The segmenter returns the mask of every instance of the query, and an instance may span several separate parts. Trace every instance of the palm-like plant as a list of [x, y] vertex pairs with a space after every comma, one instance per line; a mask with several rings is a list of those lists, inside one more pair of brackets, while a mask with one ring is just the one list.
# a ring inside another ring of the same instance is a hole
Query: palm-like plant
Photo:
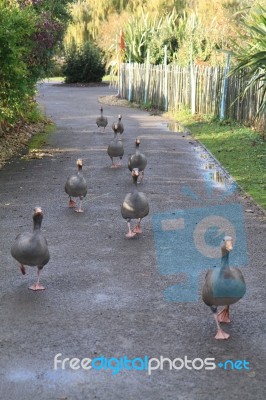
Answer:
[[266, 110], [266, 9], [259, 5], [243, 23], [244, 32], [240, 36], [240, 40], [238, 41], [236, 50], [234, 51], [234, 55], [237, 61], [237, 65], [231, 70], [230, 75], [237, 73], [241, 70], [248, 82], [242, 95], [245, 95], [247, 91], [255, 86], [260, 90], [262, 90], [262, 96], [257, 115], [259, 115]]

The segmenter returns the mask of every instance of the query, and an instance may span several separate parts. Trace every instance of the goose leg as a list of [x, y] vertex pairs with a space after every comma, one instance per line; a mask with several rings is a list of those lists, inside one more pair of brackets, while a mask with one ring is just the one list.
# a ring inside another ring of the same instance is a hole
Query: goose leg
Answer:
[[128, 229], [128, 233], [126, 234], [126, 238], [127, 238], [129, 239], [134, 237], [136, 233], [133, 233], [135, 232], [131, 230], [130, 219], [128, 222], [127, 220]]
[[117, 168], [117, 164], [115, 164], [112, 157], [111, 158], [112, 163], [111, 168]]
[[221, 329], [218, 318], [217, 311], [217, 307], [212, 306], [211, 309], [214, 315], [214, 317], [217, 327], [217, 332], [215, 336], [215, 339], [221, 340], [225, 340], [229, 338], [231, 336]]
[[144, 178], [144, 171], [140, 171], [140, 179], [139, 183], [143, 183], [142, 182]]
[[24, 275], [26, 274], [26, 270], [24, 265], [22, 263], [20, 266], [21, 273]]
[[217, 315], [218, 321], [224, 323], [230, 323], [231, 321], [229, 315], [229, 305], [227, 306], [225, 306], [224, 309], [221, 310]]
[[40, 284], [39, 281], [41, 268], [40, 267], [36, 267], [38, 268], [37, 273], [37, 282], [33, 285], [28, 288], [29, 289], [34, 291], [43, 290], [46, 288]]
[[140, 217], [136, 225], [133, 230], [134, 233], [142, 233], [142, 229], [140, 223], [141, 225], [141, 219]]
[[80, 197], [79, 200], [79, 207], [76, 209], [74, 210], [79, 213], [83, 213], [85, 211], [83, 210], [82, 209], [82, 197]]
[[70, 196], [69, 204], [69, 208], [74, 208], [76, 204], [74, 200], [70, 199], [72, 198]]

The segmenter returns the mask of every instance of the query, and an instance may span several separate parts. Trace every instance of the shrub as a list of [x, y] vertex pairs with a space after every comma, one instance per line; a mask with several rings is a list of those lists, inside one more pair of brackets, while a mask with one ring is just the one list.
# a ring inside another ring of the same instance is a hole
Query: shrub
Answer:
[[64, 30], [70, 17], [66, 5], [75, 0], [0, 0], [0, 132], [10, 124], [15, 124], [18, 120], [27, 118], [36, 105], [33, 101], [36, 88], [36, 82], [41, 78], [47, 75], [52, 65], [52, 58], [57, 46], [63, 38]]
[[28, 101], [34, 93], [34, 87], [31, 81], [28, 71], [27, 64], [25, 60], [32, 51], [33, 44], [31, 39], [31, 35], [34, 31], [35, 24], [34, 15], [30, 9], [21, 10], [16, 7], [10, 7], [7, 2], [1, 1], [0, 4], [0, 125], [6, 122], [11, 123], [21, 115], [27, 107]]
[[65, 79], [65, 83], [82, 83], [101, 82], [102, 78], [105, 73], [105, 64], [103, 61], [103, 55], [101, 51], [97, 46], [90, 42], [86, 42], [80, 46], [73, 45], [66, 51], [65, 62], [62, 69]]

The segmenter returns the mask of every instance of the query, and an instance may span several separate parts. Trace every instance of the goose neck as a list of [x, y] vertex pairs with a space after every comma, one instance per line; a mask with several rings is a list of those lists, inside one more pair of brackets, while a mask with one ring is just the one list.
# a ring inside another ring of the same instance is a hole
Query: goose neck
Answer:
[[134, 189], [138, 189], [137, 188], [138, 175], [134, 175], [133, 178], [133, 183]]
[[223, 253], [221, 259], [221, 269], [228, 269], [229, 267], [229, 252], [225, 252], [227, 253]]
[[41, 228], [42, 218], [41, 216], [36, 216], [33, 221], [33, 230], [36, 231], [40, 231]]

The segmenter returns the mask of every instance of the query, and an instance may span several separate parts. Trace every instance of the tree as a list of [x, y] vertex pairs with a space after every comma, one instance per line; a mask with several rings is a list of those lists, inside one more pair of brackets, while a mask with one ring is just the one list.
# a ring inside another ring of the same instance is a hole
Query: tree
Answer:
[[29, 9], [20, 10], [17, 6], [7, 1], [0, 0], [0, 130], [5, 124], [13, 122], [16, 118], [24, 112], [27, 107], [29, 100], [29, 96], [32, 96], [34, 92], [28, 67], [26, 60], [30, 55], [34, 45], [32, 41], [32, 36], [35, 30], [35, 22], [36, 24], [35, 14]]
[[86, 42], [79, 46], [74, 45], [66, 51], [65, 60], [63, 67], [63, 71], [65, 78], [66, 83], [82, 83], [101, 82], [102, 78], [105, 73], [105, 65], [102, 60], [102, 55], [100, 49], [91, 42]]
[[13, 123], [29, 114], [30, 110], [35, 106], [33, 100], [36, 82], [46, 74], [49, 69], [54, 52], [57, 46], [63, 38], [65, 28], [70, 16], [66, 6], [71, 0], [0, 0], [0, 129], [8, 124]]
[[234, 44], [234, 55], [237, 61], [237, 64], [230, 73], [231, 75], [241, 71], [247, 80], [247, 84], [242, 96], [245, 95], [248, 90], [255, 86], [262, 90], [262, 96], [258, 111], [258, 115], [259, 115], [266, 110], [266, 9], [261, 6], [259, 6], [254, 9], [250, 15], [247, 15], [246, 19], [242, 25], [243, 31], [239, 36], [239, 39]]
[[71, 15], [67, 5], [75, 0], [17, 0], [21, 9], [26, 9], [28, 8], [33, 10], [36, 16], [35, 32], [32, 35], [32, 40], [34, 44], [31, 54], [27, 60], [29, 70], [32, 76], [32, 79], [36, 81], [48, 74], [52, 64], [52, 58], [58, 46], [63, 39], [67, 25], [71, 17]]

